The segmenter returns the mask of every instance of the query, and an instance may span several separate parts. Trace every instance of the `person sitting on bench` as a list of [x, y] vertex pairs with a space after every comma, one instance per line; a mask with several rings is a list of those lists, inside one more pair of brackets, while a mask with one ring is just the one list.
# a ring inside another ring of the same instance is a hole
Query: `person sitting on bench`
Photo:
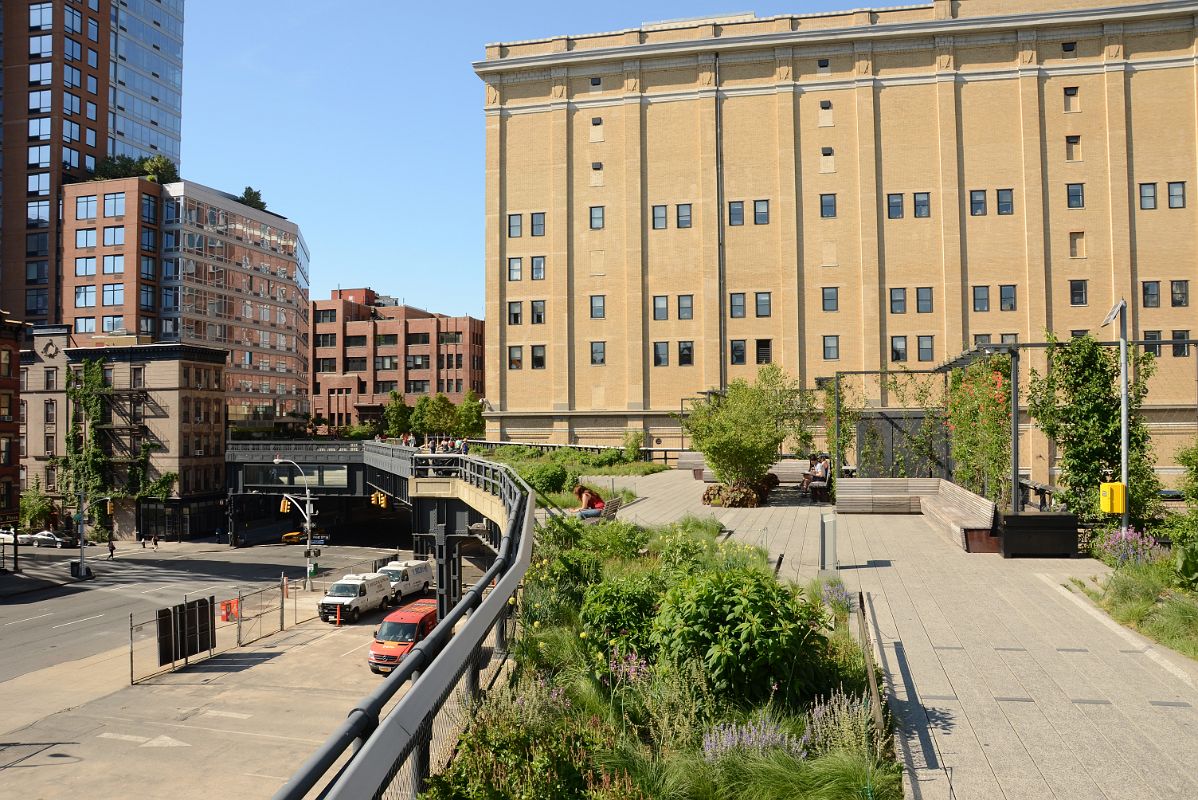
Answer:
[[828, 480], [829, 472], [829, 459], [825, 456], [819, 458], [812, 470], [812, 475], [810, 483], [811, 496], [813, 501], [826, 501], [827, 497]]
[[599, 517], [605, 506], [603, 499], [596, 492], [580, 484], [574, 487], [573, 492], [580, 504], [578, 508], [570, 510], [580, 519]]

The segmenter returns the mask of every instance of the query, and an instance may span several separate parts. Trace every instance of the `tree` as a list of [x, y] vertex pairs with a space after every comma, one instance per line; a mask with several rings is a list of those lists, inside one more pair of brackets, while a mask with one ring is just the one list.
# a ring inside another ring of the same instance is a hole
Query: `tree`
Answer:
[[181, 180], [175, 163], [167, 156], [158, 153], [158, 155], [137, 159], [124, 155], [106, 157], [99, 162], [93, 174], [96, 180], [104, 180], [117, 178], [144, 177], [161, 184], [174, 182]]
[[764, 477], [773, 463], [777, 460], [779, 448], [788, 435], [779, 421], [778, 413], [780, 400], [776, 395], [778, 384], [776, 375], [759, 373], [758, 382], [752, 385], [743, 380], [734, 380], [722, 396], [712, 395], [702, 403], [695, 405], [682, 421], [696, 449], [702, 452], [720, 482], [733, 486], [751, 486]]
[[42, 525], [49, 517], [53, 510], [53, 502], [42, 490], [40, 476], [35, 475], [31, 486], [27, 487], [20, 495], [19, 515], [20, 524], [23, 529], [32, 530]]
[[429, 395], [425, 394], [420, 396], [417, 400], [410, 415], [409, 425], [412, 432], [422, 434], [427, 434], [433, 432], [428, 423], [429, 412], [432, 399]]
[[439, 392], [431, 399], [426, 416], [426, 426], [431, 433], [446, 434], [452, 433], [457, 425], [457, 409], [447, 396]]
[[385, 436], [394, 438], [406, 433], [410, 432], [412, 411], [407, 405], [404, 396], [395, 391], [391, 391], [389, 404], [384, 408], [384, 424]]
[[482, 436], [485, 432], [485, 422], [483, 418], [483, 404], [473, 391], [468, 389], [465, 394], [462, 403], [457, 407], [456, 433], [463, 438], [476, 438]]
[[243, 204], [263, 211], [267, 210], [267, 206], [262, 197], [261, 192], [247, 185], [240, 197], [236, 198], [237, 201]]
[[161, 184], [177, 182], [180, 178], [177, 167], [169, 157], [159, 154], [144, 159], [141, 164], [142, 173], [151, 180]]
[[761, 368], [758, 373], [756, 389], [761, 393], [762, 401], [766, 404], [768, 413], [772, 415], [780, 432], [792, 442], [793, 452], [808, 452], [813, 445], [814, 438], [811, 432], [811, 423], [818, 414], [813, 395], [799, 387], [798, 383], [776, 364], [771, 364]]

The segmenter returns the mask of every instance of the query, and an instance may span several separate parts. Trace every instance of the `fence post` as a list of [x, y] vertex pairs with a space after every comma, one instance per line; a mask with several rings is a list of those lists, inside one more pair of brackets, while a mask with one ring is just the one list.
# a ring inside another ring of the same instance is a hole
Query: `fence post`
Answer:
[[133, 613], [130, 613], [130, 656], [129, 660], [130, 664], [130, 685], [134, 685], [135, 681], [134, 676], [135, 672], [134, 667], [134, 630]]
[[183, 600], [182, 626], [183, 628], [182, 634], [184, 667], [188, 666], [188, 651], [189, 647], [188, 636], [189, 627], [187, 600], [187, 595], [184, 593]]
[[494, 655], [502, 658], [506, 656], [507, 650], [506, 634], [507, 622], [510, 612], [511, 607], [510, 602], [505, 602], [496, 620], [496, 631], [495, 650]]
[[242, 637], [242, 620], [244, 611], [243, 594], [239, 588], [238, 592], [237, 615], [237, 642], [238, 646], [243, 646]]
[[[416, 735], [416, 740], [409, 756], [411, 763], [411, 797], [417, 797], [425, 791], [425, 783], [430, 770], [431, 723], [426, 720], [426, 724], [422, 724]], [[413, 682], [417, 679], [414, 674]]]
[[285, 604], [287, 592], [287, 579], [285, 573], [281, 573], [280, 592], [280, 631], [285, 630]]

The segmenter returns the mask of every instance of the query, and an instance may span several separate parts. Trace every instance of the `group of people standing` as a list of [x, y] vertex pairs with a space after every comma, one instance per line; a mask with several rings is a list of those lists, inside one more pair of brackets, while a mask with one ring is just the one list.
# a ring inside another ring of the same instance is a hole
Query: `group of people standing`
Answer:
[[[469, 452], [468, 442], [465, 438], [457, 437], [427, 437], [422, 445], [417, 445], [417, 437], [409, 432], [399, 436], [399, 445], [417, 449], [425, 453], [459, 453], [465, 455]], [[383, 438], [381, 434], [375, 438], [381, 441]]]

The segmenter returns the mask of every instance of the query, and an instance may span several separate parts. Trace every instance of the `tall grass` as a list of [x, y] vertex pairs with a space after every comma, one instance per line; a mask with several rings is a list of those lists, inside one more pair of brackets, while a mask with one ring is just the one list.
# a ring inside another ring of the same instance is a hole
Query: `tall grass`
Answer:
[[1175, 580], [1170, 563], [1165, 559], [1140, 564], [1130, 564], [1110, 574], [1098, 601], [1114, 619], [1139, 631], [1155, 641], [1193, 658], [1198, 658], [1198, 598], [1192, 593], [1172, 587]]

